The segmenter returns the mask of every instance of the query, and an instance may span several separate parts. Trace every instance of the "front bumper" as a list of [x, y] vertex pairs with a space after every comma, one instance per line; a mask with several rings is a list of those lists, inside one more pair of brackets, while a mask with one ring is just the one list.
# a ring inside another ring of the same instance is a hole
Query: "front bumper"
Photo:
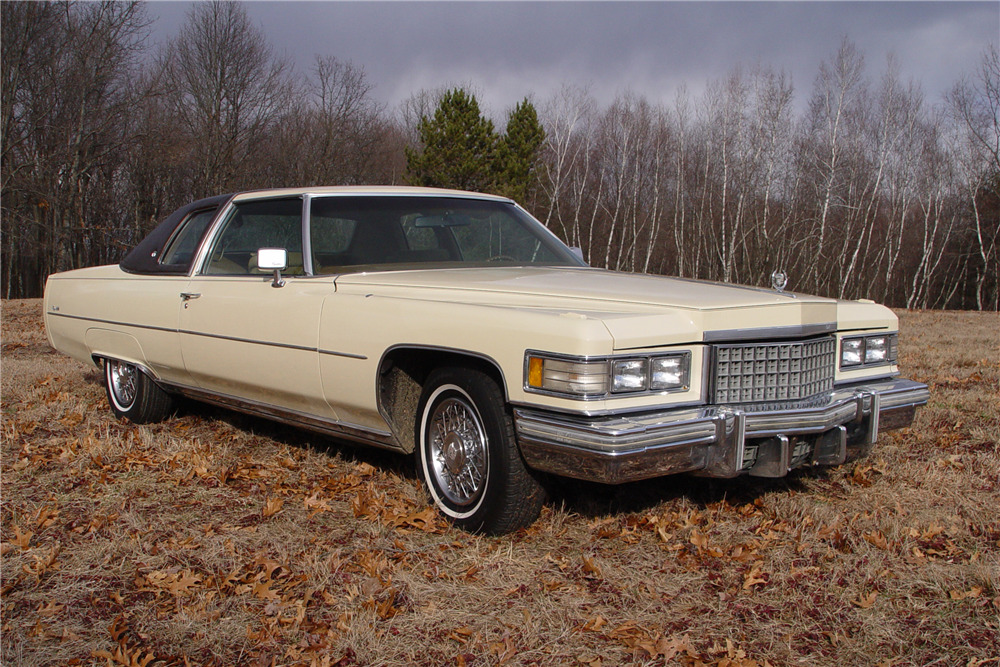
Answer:
[[926, 385], [905, 379], [888, 379], [841, 387], [807, 400], [792, 403], [682, 408], [634, 415], [585, 417], [520, 408], [514, 410], [517, 438], [526, 463], [534, 469], [569, 477], [606, 483], [621, 483], [681, 472], [693, 472], [702, 476], [729, 478], [744, 474], [766, 477], [782, 477], [792, 469], [807, 465], [838, 465], [851, 458], [867, 454], [880, 431], [909, 427], [917, 407], [927, 403], [930, 394]]

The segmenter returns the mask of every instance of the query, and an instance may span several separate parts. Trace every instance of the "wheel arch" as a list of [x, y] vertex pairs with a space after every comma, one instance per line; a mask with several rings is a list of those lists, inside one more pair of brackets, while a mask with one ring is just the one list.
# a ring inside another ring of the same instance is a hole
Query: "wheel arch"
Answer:
[[150, 377], [156, 381], [157, 377], [148, 366], [144, 352], [138, 339], [131, 335], [123, 332], [104, 328], [92, 327], [85, 332], [85, 343], [90, 352], [90, 356], [94, 363], [100, 368], [104, 360], [111, 360], [129, 363], [137, 367]]
[[416, 450], [415, 429], [422, 389], [428, 377], [436, 368], [455, 367], [476, 369], [491, 377], [497, 384], [506, 402], [509, 398], [505, 377], [497, 361], [485, 354], [458, 349], [411, 344], [400, 344], [387, 349], [383, 354], [378, 366], [377, 385], [378, 411], [389, 425], [396, 440], [407, 454]]
[[125, 362], [134, 366], [159, 386], [159, 380], [156, 374], [145, 364], [140, 361], [138, 361], [118, 355], [114, 355], [102, 353], [94, 353], [91, 358], [97, 367], [101, 370], [107, 361]]

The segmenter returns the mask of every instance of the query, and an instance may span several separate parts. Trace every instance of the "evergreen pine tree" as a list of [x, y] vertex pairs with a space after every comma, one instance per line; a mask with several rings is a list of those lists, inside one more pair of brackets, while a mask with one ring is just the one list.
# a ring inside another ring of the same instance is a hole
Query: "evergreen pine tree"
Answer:
[[419, 152], [406, 148], [408, 182], [416, 186], [442, 187], [487, 192], [494, 190], [494, 161], [498, 139], [492, 122], [482, 116], [476, 98], [460, 88], [449, 91], [443, 96], [432, 118], [422, 117], [418, 127], [423, 150]]
[[526, 205], [534, 192], [537, 181], [537, 171], [540, 159], [540, 150], [545, 138], [545, 131], [539, 123], [535, 107], [525, 98], [515, 108], [509, 117], [505, 134], [499, 141], [496, 161], [497, 183], [496, 191]]

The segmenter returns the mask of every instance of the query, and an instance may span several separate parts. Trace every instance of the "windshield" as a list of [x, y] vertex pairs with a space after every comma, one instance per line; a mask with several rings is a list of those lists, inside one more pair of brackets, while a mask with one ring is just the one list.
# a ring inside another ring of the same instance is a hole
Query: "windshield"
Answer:
[[581, 266], [582, 262], [539, 223], [512, 204], [500, 201], [437, 197], [337, 197], [316, 197], [312, 200], [310, 214], [310, 243], [314, 274], [329, 274], [359, 271], [439, 267], [544, 265], [549, 266]]

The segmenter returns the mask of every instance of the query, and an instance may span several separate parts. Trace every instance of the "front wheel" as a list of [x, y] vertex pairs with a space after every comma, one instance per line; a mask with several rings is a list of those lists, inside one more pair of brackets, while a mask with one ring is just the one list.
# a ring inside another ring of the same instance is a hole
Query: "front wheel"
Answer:
[[420, 406], [417, 459], [418, 469], [437, 507], [456, 525], [469, 531], [496, 534], [508, 533], [531, 524], [538, 517], [544, 498], [544, 490], [524, 465], [515, 441], [513, 424], [500, 389], [491, 377], [477, 370], [458, 368], [447, 368], [434, 372], [425, 384]]
[[105, 387], [110, 407], [117, 417], [124, 417], [137, 424], [149, 423], [162, 420], [169, 414], [173, 403], [171, 397], [158, 386], [134, 364], [110, 359], [104, 361], [105, 373]]

